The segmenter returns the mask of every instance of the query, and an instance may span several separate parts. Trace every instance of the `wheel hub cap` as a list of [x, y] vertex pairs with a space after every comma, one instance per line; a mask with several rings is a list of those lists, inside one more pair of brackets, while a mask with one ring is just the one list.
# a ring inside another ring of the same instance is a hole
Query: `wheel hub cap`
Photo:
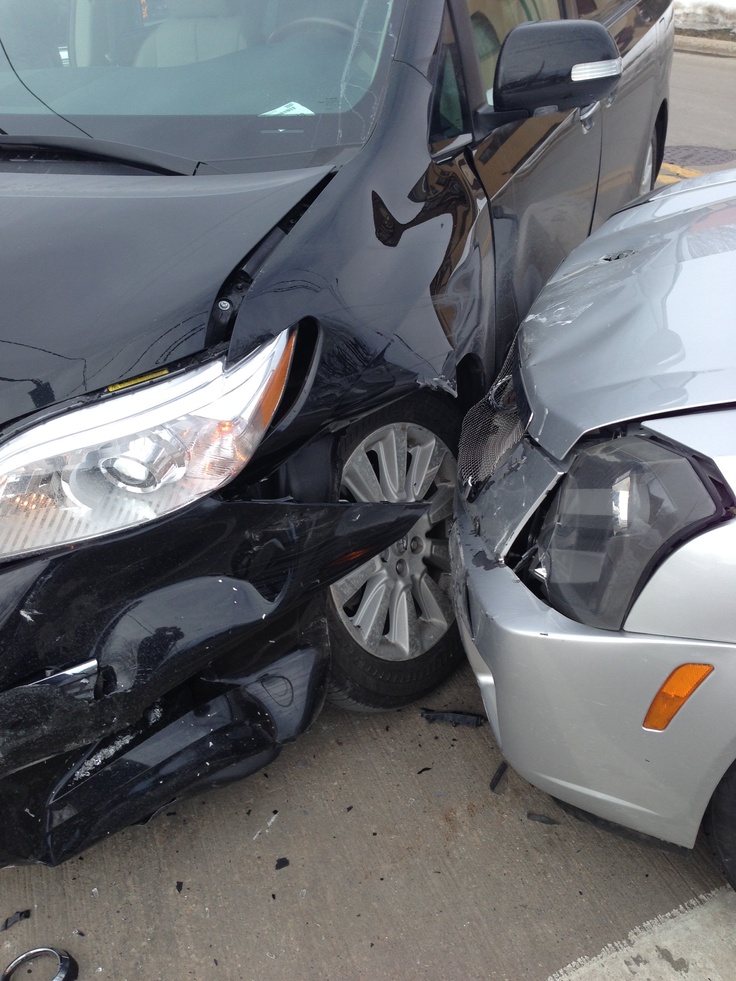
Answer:
[[454, 491], [456, 464], [453, 454], [440, 439], [424, 427], [407, 423], [398, 423], [374, 431], [354, 449], [344, 464], [341, 497], [361, 501], [425, 502], [429, 508], [407, 535], [331, 587], [331, 594], [340, 618], [354, 639], [371, 654], [390, 661], [410, 660], [428, 651], [448, 630], [454, 619], [452, 603], [448, 537]]

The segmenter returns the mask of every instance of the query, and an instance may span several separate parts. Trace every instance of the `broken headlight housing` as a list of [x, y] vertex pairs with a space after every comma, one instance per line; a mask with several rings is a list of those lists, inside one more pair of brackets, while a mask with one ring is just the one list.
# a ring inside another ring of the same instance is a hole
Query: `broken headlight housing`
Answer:
[[0, 448], [0, 561], [129, 529], [171, 513], [223, 487], [247, 465], [275, 413], [285, 386], [295, 337], [286, 331], [231, 368], [222, 359], [52, 418], [23, 432]]
[[708, 525], [722, 510], [687, 456], [670, 447], [636, 436], [628, 436], [583, 448], [559, 486], [541, 526], [529, 574], [540, 582], [546, 601], [559, 612], [586, 625], [614, 630], [620, 629], [633, 602], [657, 562], [677, 544]]

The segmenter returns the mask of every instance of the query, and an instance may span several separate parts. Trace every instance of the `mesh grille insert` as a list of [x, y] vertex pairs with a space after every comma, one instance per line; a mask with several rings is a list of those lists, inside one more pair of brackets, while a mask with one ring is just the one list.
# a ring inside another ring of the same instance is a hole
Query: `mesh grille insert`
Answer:
[[488, 394], [468, 411], [463, 422], [459, 451], [459, 474], [462, 485], [471, 488], [488, 480], [494, 473], [502, 457], [522, 437], [525, 426], [517, 405], [513, 381], [513, 371], [516, 361], [516, 345], [514, 344], [506, 359], [500, 374]]

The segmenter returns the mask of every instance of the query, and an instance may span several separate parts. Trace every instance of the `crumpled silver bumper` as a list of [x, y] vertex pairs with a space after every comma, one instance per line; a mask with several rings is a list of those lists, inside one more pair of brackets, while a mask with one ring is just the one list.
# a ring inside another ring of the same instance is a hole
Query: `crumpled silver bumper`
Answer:
[[[554, 796], [615, 823], [690, 848], [694, 843], [702, 816], [719, 778], [736, 755], [736, 725], [727, 705], [736, 684], [734, 646], [649, 634], [593, 629], [563, 616], [538, 599], [505, 564], [504, 556], [512, 540], [546, 493], [545, 480], [554, 480], [549, 461], [532, 445], [518, 445], [496, 477], [493, 487], [484, 489], [473, 504], [458, 498], [451, 543], [455, 580], [455, 605], [461, 635], [495, 735], [504, 756], [523, 777]], [[693, 661], [711, 663], [716, 669], [662, 733], [644, 729], [642, 723], [654, 695], [675, 667]]]

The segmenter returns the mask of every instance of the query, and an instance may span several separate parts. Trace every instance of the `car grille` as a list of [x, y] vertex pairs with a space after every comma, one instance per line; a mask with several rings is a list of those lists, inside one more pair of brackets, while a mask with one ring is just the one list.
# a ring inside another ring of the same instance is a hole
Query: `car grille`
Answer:
[[513, 377], [516, 364], [516, 345], [513, 345], [500, 373], [488, 394], [468, 411], [463, 422], [459, 450], [459, 474], [461, 485], [467, 493], [480, 486], [492, 477], [504, 455], [522, 436], [528, 420], [528, 412], [519, 406]]

